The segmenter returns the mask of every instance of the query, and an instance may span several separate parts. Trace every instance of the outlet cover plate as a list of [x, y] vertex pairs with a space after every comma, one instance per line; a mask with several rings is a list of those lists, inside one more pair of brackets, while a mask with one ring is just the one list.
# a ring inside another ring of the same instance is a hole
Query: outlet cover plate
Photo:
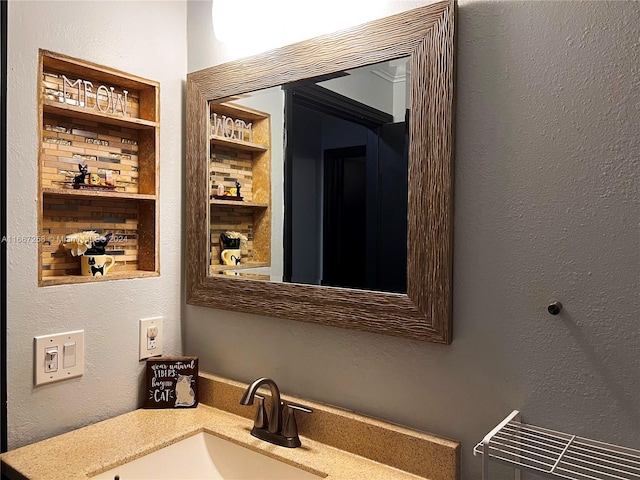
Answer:
[[[54, 334], [34, 337], [34, 384], [36, 386], [81, 376], [84, 374], [84, 330], [78, 330], [58, 334]], [[47, 371], [46, 352], [54, 350], [55, 348], [57, 352], [57, 367], [55, 371]], [[75, 357], [70, 360], [69, 354]], [[67, 354], [66, 360], [65, 353]]]
[[[141, 361], [154, 356], [162, 355], [163, 332], [162, 325], [162, 317], [151, 317], [153, 318], [140, 319], [139, 334], [139, 360]], [[148, 349], [148, 332], [150, 327], [155, 327], [157, 330], [157, 334], [155, 338], [155, 348]]]

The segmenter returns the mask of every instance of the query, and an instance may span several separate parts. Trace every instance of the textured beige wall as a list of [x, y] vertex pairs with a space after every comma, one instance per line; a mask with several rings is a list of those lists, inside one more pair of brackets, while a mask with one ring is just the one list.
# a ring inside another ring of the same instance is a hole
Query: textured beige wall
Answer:
[[[180, 318], [181, 296], [181, 216], [183, 144], [184, 82], [186, 67], [186, 4], [181, 1], [102, 1], [82, 2], [60, 1], [10, 1], [8, 23], [8, 236], [37, 236], [37, 168], [39, 141], [37, 137], [37, 71], [38, 47], [91, 61], [159, 81], [161, 85], [160, 174], [160, 278], [37, 288], [37, 244], [8, 244], [8, 415], [9, 448], [15, 447], [134, 409], [141, 405], [141, 389], [144, 363], [138, 363], [138, 319], [152, 316], [164, 316], [165, 352], [175, 354], [182, 353]], [[85, 373], [83, 377], [35, 388], [33, 384], [33, 336], [85, 329]]]

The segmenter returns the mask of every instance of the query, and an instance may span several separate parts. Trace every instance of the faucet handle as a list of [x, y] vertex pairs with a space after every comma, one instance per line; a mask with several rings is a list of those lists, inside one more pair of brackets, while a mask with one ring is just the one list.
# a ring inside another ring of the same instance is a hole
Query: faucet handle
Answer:
[[307, 413], [311, 413], [314, 411], [310, 408], [299, 404], [291, 403], [287, 402], [286, 405], [287, 405], [293, 409]]
[[307, 413], [312, 413], [312, 409], [306, 407], [301, 405], [290, 403], [283, 403], [284, 417], [282, 431], [283, 436], [290, 438], [298, 437], [297, 423], [295, 419], [295, 410], [301, 411]]
[[295, 414], [294, 410], [290, 405], [284, 404], [284, 417], [282, 430], [282, 434], [284, 437], [293, 438], [298, 437], [298, 433], [297, 424], [295, 418]]
[[264, 404], [264, 397], [256, 394], [255, 396], [259, 400], [255, 415], [254, 422], [254, 427], [259, 428], [267, 428], [268, 424], [268, 419], [266, 411]]

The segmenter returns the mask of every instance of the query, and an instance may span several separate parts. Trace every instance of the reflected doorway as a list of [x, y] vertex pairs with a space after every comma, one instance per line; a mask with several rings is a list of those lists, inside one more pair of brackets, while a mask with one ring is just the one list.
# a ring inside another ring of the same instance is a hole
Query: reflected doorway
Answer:
[[408, 148], [407, 110], [403, 121], [395, 123], [392, 115], [375, 109], [314, 84], [286, 86], [285, 105], [286, 128], [284, 281], [300, 283], [402, 293], [406, 292]]
[[355, 288], [364, 288], [366, 283], [367, 208], [367, 158], [366, 145], [355, 146], [324, 150], [323, 225], [322, 260], [322, 285]]

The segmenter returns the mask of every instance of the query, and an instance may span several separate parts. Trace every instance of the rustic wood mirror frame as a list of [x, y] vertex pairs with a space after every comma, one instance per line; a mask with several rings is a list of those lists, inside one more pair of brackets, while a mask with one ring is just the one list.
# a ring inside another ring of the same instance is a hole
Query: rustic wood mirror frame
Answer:
[[[451, 342], [452, 278], [454, 50], [455, 0], [447, 0], [247, 58], [191, 73], [187, 78], [186, 246], [187, 250], [187, 304], [308, 322], [447, 344]], [[339, 71], [407, 56], [411, 67], [409, 157], [407, 294], [399, 294], [215, 276], [208, 275], [209, 254], [208, 113], [208, 102]]]

